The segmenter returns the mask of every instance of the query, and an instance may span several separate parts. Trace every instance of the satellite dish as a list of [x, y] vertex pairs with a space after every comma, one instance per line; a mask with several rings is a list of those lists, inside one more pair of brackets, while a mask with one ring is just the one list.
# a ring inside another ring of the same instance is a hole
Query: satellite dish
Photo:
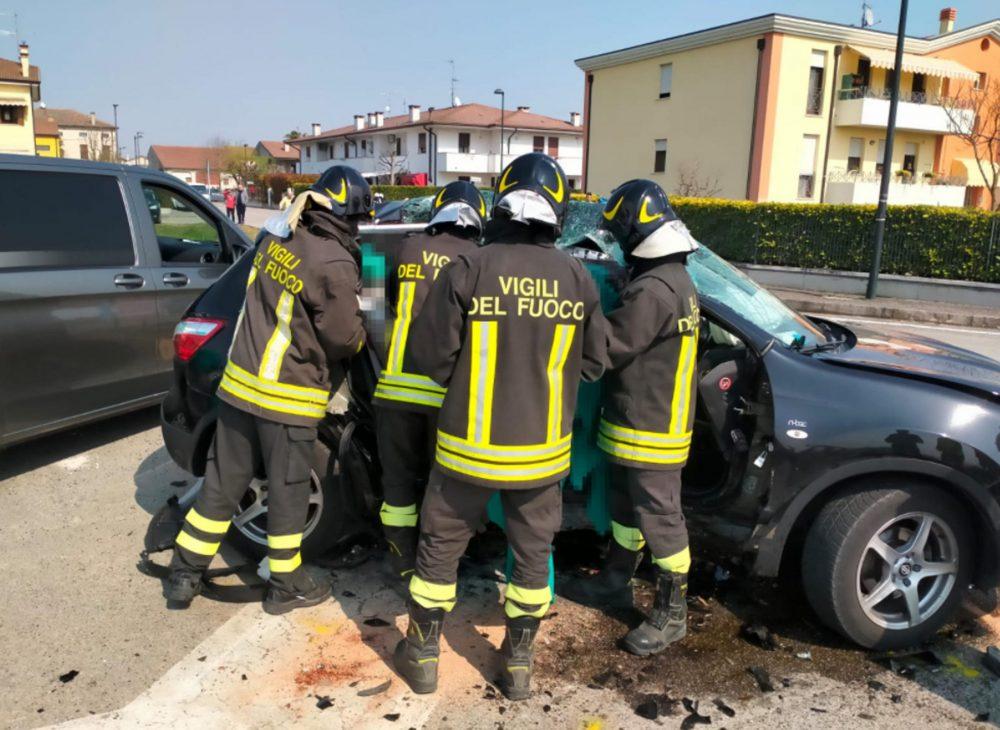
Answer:
[[455, 106], [459, 106], [461, 105], [461, 101], [459, 97], [458, 96], [454, 96], [452, 100], [452, 105]]
[[46, 110], [47, 106], [45, 102], [40, 102], [39, 105], [40, 108], [44, 110], [45, 108]]

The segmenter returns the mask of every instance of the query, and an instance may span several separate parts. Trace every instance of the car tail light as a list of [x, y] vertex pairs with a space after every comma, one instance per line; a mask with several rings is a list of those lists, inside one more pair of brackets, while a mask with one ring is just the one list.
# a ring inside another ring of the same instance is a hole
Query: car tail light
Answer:
[[205, 318], [192, 317], [181, 320], [176, 327], [173, 336], [173, 344], [175, 353], [178, 359], [185, 362], [190, 360], [199, 349], [219, 331], [225, 324], [224, 320]]

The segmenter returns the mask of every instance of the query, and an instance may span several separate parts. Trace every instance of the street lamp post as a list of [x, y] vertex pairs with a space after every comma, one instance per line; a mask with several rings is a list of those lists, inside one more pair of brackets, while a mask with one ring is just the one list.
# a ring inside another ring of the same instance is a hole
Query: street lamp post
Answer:
[[140, 164], [139, 163], [139, 140], [143, 138], [143, 132], [139, 131], [134, 136], [134, 152], [135, 156], [134, 160], [136, 165]]
[[505, 93], [503, 89], [497, 88], [493, 93], [501, 97], [501, 112], [500, 135], [500, 171], [502, 174], [504, 167], [504, 146], [505, 124]]
[[891, 177], [891, 168], [898, 102], [900, 78], [902, 74], [902, 60], [905, 37], [905, 29], [908, 4], [908, 0], [901, 0], [899, 22], [896, 42], [894, 68], [886, 133], [886, 137], [879, 199], [875, 221], [874, 248], [866, 293], [868, 299], [875, 299], [877, 292], [878, 276], [880, 270], [887, 211], [887, 202]]
[[114, 126], [115, 130], [114, 132], [115, 154], [115, 162], [120, 162], [120, 150], [118, 134], [119, 134], [118, 118], [117, 111], [119, 105], [117, 103], [113, 103], [114, 117]]

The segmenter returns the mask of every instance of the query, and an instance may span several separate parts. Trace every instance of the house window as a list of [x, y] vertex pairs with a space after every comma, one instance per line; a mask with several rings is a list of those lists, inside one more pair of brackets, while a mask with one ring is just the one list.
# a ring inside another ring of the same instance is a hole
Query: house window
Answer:
[[823, 101], [823, 88], [825, 61], [826, 56], [825, 52], [819, 51], [812, 52], [808, 84], [806, 114], [818, 115], [822, 113]]
[[894, 84], [895, 77], [895, 73], [894, 69], [886, 69], [885, 74], [885, 84], [884, 88], [885, 96], [889, 97]]
[[346, 141], [343, 144], [343, 159], [349, 159], [350, 143]]
[[24, 114], [25, 107], [10, 105], [0, 105], [0, 124], [23, 124]]
[[311, 160], [312, 146], [310, 145], [306, 145], [305, 148], [305, 156], [307, 160]]
[[987, 86], [987, 72], [979, 72], [978, 78], [976, 80], [974, 84], [974, 88], [978, 90], [984, 90]]
[[883, 162], [885, 154], [885, 140], [881, 139], [878, 143], [876, 162], [876, 174], [880, 176], [883, 174], [884, 168]]
[[398, 156], [402, 154], [402, 137], [396, 137], [395, 144], [395, 154]]
[[672, 63], [668, 63], [660, 66], [660, 82], [659, 99], [668, 98], [671, 96], [672, 84]]
[[553, 158], [558, 158], [559, 152], [559, 137], [548, 137], [548, 155]]
[[855, 137], [850, 139], [847, 163], [847, 168], [848, 172], [860, 172], [863, 159], [863, 152], [864, 142], [863, 138], [857, 138]]
[[926, 99], [926, 75], [919, 73], [915, 73], [912, 80], [911, 101], [918, 103], [923, 103]]
[[422, 132], [418, 134], [418, 150], [419, 154], [426, 154], [427, 150], [427, 132]]
[[545, 145], [545, 136], [533, 136], [533, 152], [538, 153], [543, 153]]
[[460, 132], [458, 135], [458, 148], [460, 153], [469, 153], [470, 149], [471, 139], [470, 133], [464, 132]]
[[569, 178], [568, 181], [569, 189], [571, 190], [575, 190], [577, 185], [576, 179], [574, 178]]
[[654, 173], [665, 173], [667, 149], [667, 139], [659, 139], [655, 140], [654, 149]]
[[471, 176], [461, 175], [457, 177], [459, 181], [471, 182]]
[[80, 160], [89, 160], [89, 149], [87, 144], [80, 144], [79, 148], [80, 152]]
[[871, 67], [870, 59], [866, 58], [860, 58], [858, 64], [858, 72], [857, 74], [860, 87], [866, 87], [870, 85]]
[[909, 141], [904, 148], [904, 155], [902, 168], [908, 171], [911, 180], [915, 175], [918, 151], [918, 144]]
[[800, 160], [800, 165], [798, 189], [798, 197], [802, 199], [810, 199], [814, 196], [815, 182], [816, 157], [818, 148], [818, 135], [804, 135]]

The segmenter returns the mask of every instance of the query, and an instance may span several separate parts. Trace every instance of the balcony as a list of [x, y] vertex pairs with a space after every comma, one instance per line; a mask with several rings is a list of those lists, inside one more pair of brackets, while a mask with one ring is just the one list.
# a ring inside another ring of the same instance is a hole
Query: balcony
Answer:
[[[888, 200], [889, 205], [925, 205], [951, 207], [962, 207], [965, 202], [966, 187], [957, 180], [950, 177], [931, 181], [922, 179], [909, 182], [894, 180], [890, 182]], [[860, 175], [852, 173], [831, 173], [827, 180], [824, 202], [844, 204], [877, 204], [881, 179], [879, 175]]]
[[443, 172], [464, 174], [469, 173], [475, 173], [495, 175], [499, 173], [499, 161], [497, 156], [485, 153], [438, 152], [437, 157], [438, 172]]
[[[834, 121], [839, 126], [864, 127], [878, 127], [883, 129], [887, 126], [890, 101], [888, 90], [874, 89], [869, 86], [841, 91], [835, 106]], [[896, 128], [900, 130], [944, 134], [954, 133], [955, 128], [944, 106], [951, 100], [920, 92], [901, 94], [897, 111]], [[971, 125], [974, 113], [971, 109], [954, 109], [953, 113], [960, 116], [958, 128], [966, 128]]]

